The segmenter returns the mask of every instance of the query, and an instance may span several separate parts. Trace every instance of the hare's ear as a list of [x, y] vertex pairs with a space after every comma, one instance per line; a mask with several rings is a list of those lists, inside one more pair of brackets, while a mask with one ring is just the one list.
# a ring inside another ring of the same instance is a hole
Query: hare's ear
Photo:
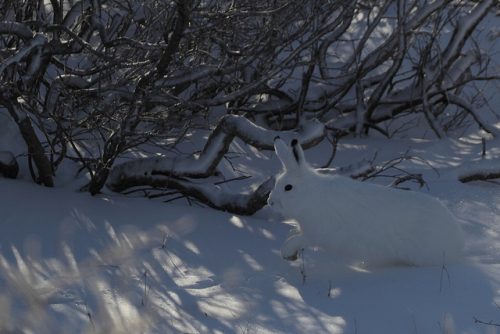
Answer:
[[297, 162], [298, 166], [304, 167], [308, 166], [308, 164], [305, 158], [304, 152], [298, 140], [294, 138], [291, 142], [291, 145], [294, 157]]
[[306, 159], [304, 155], [304, 151], [302, 149], [302, 145], [301, 147], [298, 139], [293, 139], [291, 143], [290, 143], [292, 147], [293, 156], [299, 165], [304, 165], [306, 161]]
[[283, 140], [278, 137], [276, 137], [274, 141], [274, 146], [276, 153], [278, 157], [282, 163], [284, 168], [289, 170], [292, 169], [296, 169], [298, 166], [297, 160], [294, 156], [294, 154], [290, 147], [286, 145], [286, 144]]

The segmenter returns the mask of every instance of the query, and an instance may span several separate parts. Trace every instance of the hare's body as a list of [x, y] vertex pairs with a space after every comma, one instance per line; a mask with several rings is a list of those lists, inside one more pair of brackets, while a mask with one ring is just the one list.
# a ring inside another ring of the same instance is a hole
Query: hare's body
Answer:
[[363, 261], [372, 264], [440, 265], [458, 260], [462, 256], [463, 240], [461, 229], [456, 219], [440, 201], [421, 193], [401, 190], [353, 180], [347, 177], [318, 174], [307, 165], [302, 166], [303, 153], [297, 144], [293, 151], [298, 163], [297, 168], [288, 166], [293, 159], [283, 158], [285, 146], [281, 141], [276, 149], [286, 168], [284, 173], [278, 176], [275, 188], [269, 197], [269, 204], [276, 210], [287, 217], [297, 219], [301, 232], [289, 237], [282, 249], [284, 258], [293, 258], [300, 249], [306, 246], [318, 246], [340, 259], [355, 262]]

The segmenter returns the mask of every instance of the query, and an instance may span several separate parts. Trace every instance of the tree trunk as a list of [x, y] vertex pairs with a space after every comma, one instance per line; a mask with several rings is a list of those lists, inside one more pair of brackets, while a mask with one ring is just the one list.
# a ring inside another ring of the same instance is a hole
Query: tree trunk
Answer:
[[25, 118], [17, 122], [18, 126], [23, 137], [28, 147], [28, 151], [30, 158], [32, 158], [37, 168], [38, 172], [38, 182], [48, 187], [54, 187], [52, 167], [43, 147], [40, 141], [36, 135], [29, 118], [25, 117]]
[[34, 130], [30, 120], [26, 113], [20, 110], [17, 105], [11, 102], [12, 99], [6, 98], [5, 94], [0, 95], [9, 113], [16, 123], [25, 142], [28, 148], [28, 152], [29, 158], [33, 160], [38, 171], [38, 179], [35, 181], [49, 187], [54, 187], [53, 178], [53, 173], [51, 164], [40, 141], [37, 136]]

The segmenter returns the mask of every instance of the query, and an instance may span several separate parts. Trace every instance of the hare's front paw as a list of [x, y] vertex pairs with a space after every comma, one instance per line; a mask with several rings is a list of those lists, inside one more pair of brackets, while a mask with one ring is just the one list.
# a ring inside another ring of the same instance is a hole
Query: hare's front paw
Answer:
[[286, 240], [281, 250], [281, 254], [284, 259], [286, 260], [293, 261], [297, 260], [299, 251], [304, 247], [304, 239], [302, 235], [300, 234], [295, 234], [297, 235], [293, 235]]

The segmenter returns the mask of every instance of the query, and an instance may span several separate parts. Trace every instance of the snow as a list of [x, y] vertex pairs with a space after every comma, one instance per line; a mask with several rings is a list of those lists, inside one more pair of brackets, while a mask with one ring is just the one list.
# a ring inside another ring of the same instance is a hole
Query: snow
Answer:
[[[428, 140], [414, 139], [343, 138], [339, 143], [332, 171], [351, 171], [368, 160], [380, 164], [406, 154], [416, 157], [402, 162], [398, 167], [410, 172], [422, 174], [427, 183], [423, 188], [408, 184], [411, 189], [437, 198], [459, 219], [465, 238], [465, 260], [460, 263], [431, 266], [383, 266], [375, 268], [348, 266], [333, 254], [308, 246], [294, 263], [281, 258], [281, 249], [296, 222], [285, 220], [267, 206], [249, 218], [192, 205], [182, 199], [167, 204], [157, 201], [127, 197], [104, 190], [104, 194], [94, 197], [75, 191], [85, 179], [74, 180], [79, 166], [67, 160], [59, 166], [55, 188], [49, 189], [33, 184], [29, 172], [25, 146], [16, 125], [5, 112], [0, 112], [0, 151], [7, 150], [17, 157], [20, 167], [19, 180], [0, 178], [0, 332], [45, 333], [371, 333], [497, 333], [500, 322], [500, 208], [499, 182], [459, 182], [473, 173], [495, 173], [500, 163], [500, 141], [486, 136], [486, 154], [482, 156], [482, 131], [457, 139]], [[237, 177], [237, 170], [253, 176], [248, 182], [258, 183], [279, 172], [279, 161], [271, 151], [259, 151], [243, 142], [272, 143], [276, 133], [262, 131], [241, 119], [231, 124], [252, 138], [234, 139], [230, 150], [240, 156], [218, 166], [226, 177]], [[156, 170], [202, 173], [215, 158], [223, 144], [223, 135], [217, 137], [205, 156], [147, 158], [126, 163], [113, 170], [110, 181], [118, 181], [123, 174], [140, 176]], [[450, 66], [441, 88], [448, 88], [478, 61], [478, 54], [465, 51], [459, 56], [461, 40], [493, 1], [481, 1], [470, 14], [461, 19], [443, 54]], [[388, 24], [367, 36], [363, 68], [368, 72], [380, 57], [388, 58], [399, 43], [399, 36]], [[30, 40], [0, 66], [0, 73], [33, 55], [46, 43], [46, 38], [17, 23], [0, 23], [0, 31], [12, 30], [20, 37]], [[450, 2], [445, 0], [423, 1], [407, 20], [407, 31], [417, 30], [426, 16]], [[203, 66], [192, 72], [176, 72], [157, 81], [159, 85], [174, 85], [207, 76], [218, 69]], [[75, 87], [85, 87], [87, 83], [65, 74], [49, 90], [47, 110], [53, 110], [60, 92], [59, 81]], [[331, 146], [324, 141], [304, 153], [314, 166], [322, 166], [331, 154]], [[415, 87], [402, 85], [400, 92], [381, 100], [380, 116], [391, 111], [390, 105], [406, 101]], [[303, 141], [319, 137], [324, 130], [321, 124], [306, 123], [300, 133], [280, 134], [285, 141], [297, 136]], [[199, 190], [212, 193], [219, 204], [227, 201], [234, 183], [213, 187], [198, 183]], [[85, 0], [66, 14], [63, 26], [72, 27], [92, 2]], [[334, 86], [314, 82], [309, 96], [321, 96], [350, 80], [339, 78]], [[328, 46], [328, 52], [349, 59], [353, 48], [340, 43]], [[278, 69], [248, 87], [248, 91], [285, 73]], [[328, 125], [355, 125], [360, 122], [353, 113]], [[305, 50], [306, 44], [280, 58], [284, 66]], [[216, 99], [194, 102], [208, 105], [221, 103], [236, 96], [220, 94]], [[499, 123], [490, 117], [481, 121], [490, 132], [498, 133]], [[492, 84], [484, 91], [493, 107], [498, 97], [496, 87]], [[450, 97], [454, 103], [472, 111], [477, 106], [468, 104], [462, 95]], [[330, 34], [320, 35], [310, 43], [323, 42], [326, 46]], [[193, 138], [193, 146], [182, 152], [192, 152], [204, 146]], [[375, 49], [385, 39], [376, 37], [393, 33], [383, 48]], [[381, 178], [368, 181], [386, 185], [393, 179]], [[490, 38], [499, 34], [492, 20]], [[7, 161], [12, 155], [0, 152], [0, 161]], [[140, 19], [144, 14], [140, 9], [134, 19]], [[243, 194], [238, 200], [243, 203], [249, 197]], [[376, 78], [382, 68], [378, 68], [371, 78]], [[270, 101], [266, 108], [277, 108]], [[33, 61], [32, 71], [40, 64]], [[338, 64], [326, 63], [332, 69]]]
[[[496, 184], [475, 182], [464, 184], [456, 179], [458, 166], [481, 159], [480, 137], [472, 136], [464, 139], [435, 141], [362, 138], [340, 141], [335, 164], [339, 166], [373, 156], [378, 151], [377, 160], [382, 161], [395, 157], [408, 150], [429, 163], [405, 162], [404, 168], [424, 175], [429, 187], [419, 190], [439, 198], [460, 219], [466, 238], [466, 261], [460, 264], [422, 267], [385, 267], [368, 270], [341, 267], [332, 254], [307, 247], [299, 261], [289, 262], [281, 259], [280, 250], [291, 226], [266, 207], [253, 217], [243, 217], [176, 202], [167, 204], [139, 198], [128, 198], [111, 193], [94, 197], [65, 188], [44, 188], [27, 181], [0, 179], [0, 330], [43, 333], [64, 332], [227, 333], [495, 333], [495, 327], [474, 322], [474, 318], [487, 322], [500, 320], [500, 312], [495, 303], [500, 302], [500, 192]], [[309, 161], [323, 162], [330, 149], [325, 142], [305, 152]], [[494, 142], [488, 142], [487, 160], [493, 162], [500, 154]], [[274, 158], [265, 162], [274, 164], [271, 170], [279, 171], [279, 161]], [[257, 166], [261, 163], [255, 156], [253, 161], [245, 160], [245, 164]]]

